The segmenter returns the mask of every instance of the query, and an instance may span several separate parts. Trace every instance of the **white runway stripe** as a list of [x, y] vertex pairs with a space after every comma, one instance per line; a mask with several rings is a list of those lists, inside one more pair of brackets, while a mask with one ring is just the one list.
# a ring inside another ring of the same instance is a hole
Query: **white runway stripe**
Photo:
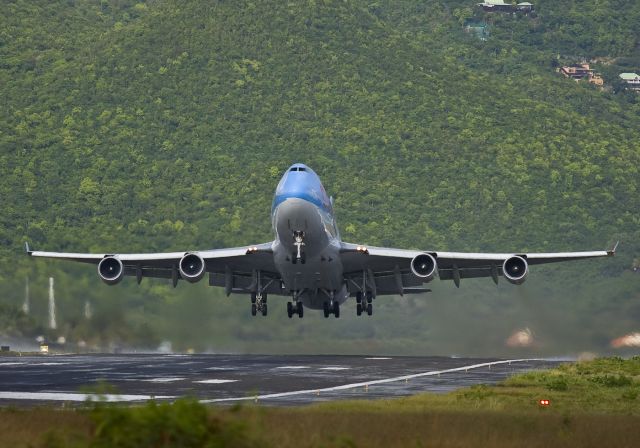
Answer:
[[279, 367], [275, 367], [275, 369], [296, 370], [301, 369], [307, 369], [310, 367], [308, 366], [281, 366]]
[[337, 371], [348, 370], [351, 368], [349, 367], [333, 366], [329, 366], [327, 367], [323, 367], [318, 370], [322, 370], [331, 371]]
[[209, 379], [205, 380], [200, 380], [194, 381], [194, 383], [209, 384], [222, 384], [227, 383], [236, 382], [239, 380], [227, 379]]
[[311, 389], [261, 395], [216, 399], [200, 400], [201, 403], [209, 403], [238, 401], [257, 400], [272, 399], [300, 395], [315, 394], [323, 392], [329, 392], [352, 389], [355, 388], [397, 382], [417, 378], [442, 374], [465, 371], [502, 364], [508, 364], [521, 362], [542, 361], [545, 359], [535, 358], [530, 359], [519, 359], [488, 362], [441, 370], [420, 373], [364, 382], [346, 384], [332, 387], [317, 389]]
[[94, 401], [122, 402], [127, 401], [138, 401], [156, 399], [161, 399], [176, 398], [172, 396], [130, 395], [119, 395], [113, 394], [101, 395], [58, 392], [0, 392], [0, 399], [15, 400], [65, 401], [71, 401], [82, 402], [90, 399]]
[[181, 381], [185, 379], [184, 377], [163, 377], [161, 378], [145, 379], [141, 381], [143, 381], [157, 383], [168, 383], [172, 382]]

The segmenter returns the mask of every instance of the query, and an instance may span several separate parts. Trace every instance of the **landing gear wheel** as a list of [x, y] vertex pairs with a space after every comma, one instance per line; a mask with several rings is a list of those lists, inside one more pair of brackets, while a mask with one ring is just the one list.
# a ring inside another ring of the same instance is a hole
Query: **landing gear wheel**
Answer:
[[256, 303], [256, 298], [257, 296], [255, 292], [253, 293], [251, 293], [251, 303], [254, 304]]
[[255, 303], [251, 305], [251, 314], [252, 316], [256, 316], [257, 312], [257, 307]]
[[366, 295], [366, 299], [368, 304], [372, 303], [373, 298], [373, 294], [371, 292], [367, 292]]
[[361, 316], [363, 310], [362, 305], [361, 303], [357, 303], [356, 309], [357, 315], [357, 316]]
[[289, 318], [292, 318], [293, 314], [293, 311], [292, 302], [287, 302], [287, 314]]
[[370, 317], [371, 316], [373, 312], [373, 308], [371, 303], [370, 302], [367, 306], [367, 313]]
[[326, 318], [328, 318], [330, 313], [329, 308], [329, 304], [328, 302], [324, 302], [323, 306], [324, 316]]
[[291, 259], [292, 263], [293, 264], [297, 264], [297, 254], [294, 252], [292, 255]]
[[362, 301], [362, 292], [360, 291], [359, 290], [356, 294], [356, 303], [360, 304]]
[[298, 301], [296, 307], [297, 309], [297, 313], [299, 318], [303, 318], [303, 314], [304, 315], [302, 302]]
[[262, 305], [262, 316], [267, 316], [267, 305], [268, 304], [264, 303]]
[[340, 306], [339, 302], [335, 301], [333, 303], [333, 313], [336, 319], [340, 317]]
[[266, 304], [267, 302], [267, 295], [268, 294], [264, 293], [262, 295], [262, 303]]
[[301, 264], [305, 264], [306, 262], [306, 257], [305, 253], [302, 253], [301, 256], [300, 260]]

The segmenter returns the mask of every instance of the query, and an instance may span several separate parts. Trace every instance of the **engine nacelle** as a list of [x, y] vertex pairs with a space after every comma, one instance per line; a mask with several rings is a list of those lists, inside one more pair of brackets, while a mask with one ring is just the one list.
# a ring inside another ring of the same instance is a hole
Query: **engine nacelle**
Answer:
[[202, 257], [196, 253], [189, 253], [184, 255], [180, 261], [178, 266], [181, 277], [189, 282], [194, 283], [202, 279], [206, 270], [206, 266]]
[[503, 266], [503, 272], [504, 276], [510, 283], [519, 285], [525, 281], [528, 274], [528, 264], [526, 260], [522, 257], [518, 256], [512, 256], [504, 261]]
[[422, 279], [426, 282], [430, 281], [434, 278], [437, 268], [437, 263], [435, 258], [431, 255], [427, 253], [423, 253], [416, 256], [412, 260], [410, 265], [412, 273], [416, 276]]
[[112, 285], [116, 284], [120, 282], [124, 276], [124, 267], [121, 261], [117, 258], [113, 256], [107, 256], [100, 261], [98, 265], [98, 273], [100, 278], [107, 284]]

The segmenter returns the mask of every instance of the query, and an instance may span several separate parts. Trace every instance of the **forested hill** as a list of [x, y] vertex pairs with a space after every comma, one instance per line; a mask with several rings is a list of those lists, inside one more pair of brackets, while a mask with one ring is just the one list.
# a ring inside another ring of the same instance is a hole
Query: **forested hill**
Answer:
[[[477, 12], [472, 1], [187, 1], [6, 1], [0, 21], [0, 154], [2, 301], [19, 304], [26, 275], [41, 282], [49, 272], [59, 277], [68, 305], [69, 335], [96, 338], [79, 317], [83, 299], [118, 304], [109, 322], [127, 322], [140, 340], [163, 338], [179, 297], [197, 297], [199, 303], [220, 295], [211, 289], [181, 285], [177, 292], [151, 282], [140, 288], [98, 286], [93, 269], [28, 262], [19, 254], [24, 240], [40, 249], [78, 251], [159, 251], [217, 247], [270, 241], [269, 205], [276, 182], [288, 165], [299, 160], [315, 168], [334, 197], [344, 239], [371, 244], [454, 250], [563, 250], [600, 249], [621, 238], [624, 250], [615, 261], [584, 265], [587, 272], [575, 282], [590, 286], [607, 274], [625, 291], [611, 292], [625, 303], [638, 299], [637, 278], [623, 275], [639, 252], [640, 108], [639, 95], [597, 89], [562, 78], [553, 71], [559, 59], [576, 55], [607, 60], [601, 71], [633, 65], [638, 58], [640, 14], [637, 2], [539, 1], [536, 16], [491, 16], [491, 34], [485, 43], [462, 31], [462, 22]], [[193, 312], [189, 319], [200, 319], [204, 339], [211, 328], [246, 327], [244, 299]], [[292, 330], [313, 338], [314, 332], [303, 322], [278, 330], [274, 321], [250, 322], [284, 338]], [[399, 330], [386, 320], [357, 323], [354, 340], [378, 330], [392, 334]], [[167, 337], [208, 348], [187, 325]], [[625, 331], [630, 324], [613, 313], [611, 331]], [[224, 339], [229, 346], [252, 335], [241, 332]], [[122, 341], [135, 338], [120, 326]], [[640, 311], [626, 306], [626, 320]], [[601, 313], [608, 297], [597, 297]], [[595, 308], [579, 305], [589, 317]], [[494, 311], [490, 302], [480, 313]], [[592, 337], [601, 343], [609, 334]]]

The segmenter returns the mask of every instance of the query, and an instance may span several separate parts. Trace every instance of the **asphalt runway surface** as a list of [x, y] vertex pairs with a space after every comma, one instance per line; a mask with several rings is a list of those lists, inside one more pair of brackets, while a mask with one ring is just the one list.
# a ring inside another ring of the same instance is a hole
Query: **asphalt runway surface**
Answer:
[[95, 355], [82, 355], [12, 356], [0, 358], [0, 406], [28, 406], [45, 403], [83, 403], [87, 398], [96, 399], [91, 393], [101, 382], [113, 386], [116, 392], [99, 397], [108, 401], [127, 402], [143, 402], [148, 399], [173, 400], [182, 397], [194, 397], [206, 403], [229, 403], [249, 401], [272, 405], [304, 404], [339, 399], [368, 399], [404, 396], [425, 392], [446, 392], [471, 385], [496, 383], [515, 373], [555, 367], [560, 361], [550, 360], [511, 360], [434, 357], [356, 356], [209, 355], [177, 355], [153, 354]]

